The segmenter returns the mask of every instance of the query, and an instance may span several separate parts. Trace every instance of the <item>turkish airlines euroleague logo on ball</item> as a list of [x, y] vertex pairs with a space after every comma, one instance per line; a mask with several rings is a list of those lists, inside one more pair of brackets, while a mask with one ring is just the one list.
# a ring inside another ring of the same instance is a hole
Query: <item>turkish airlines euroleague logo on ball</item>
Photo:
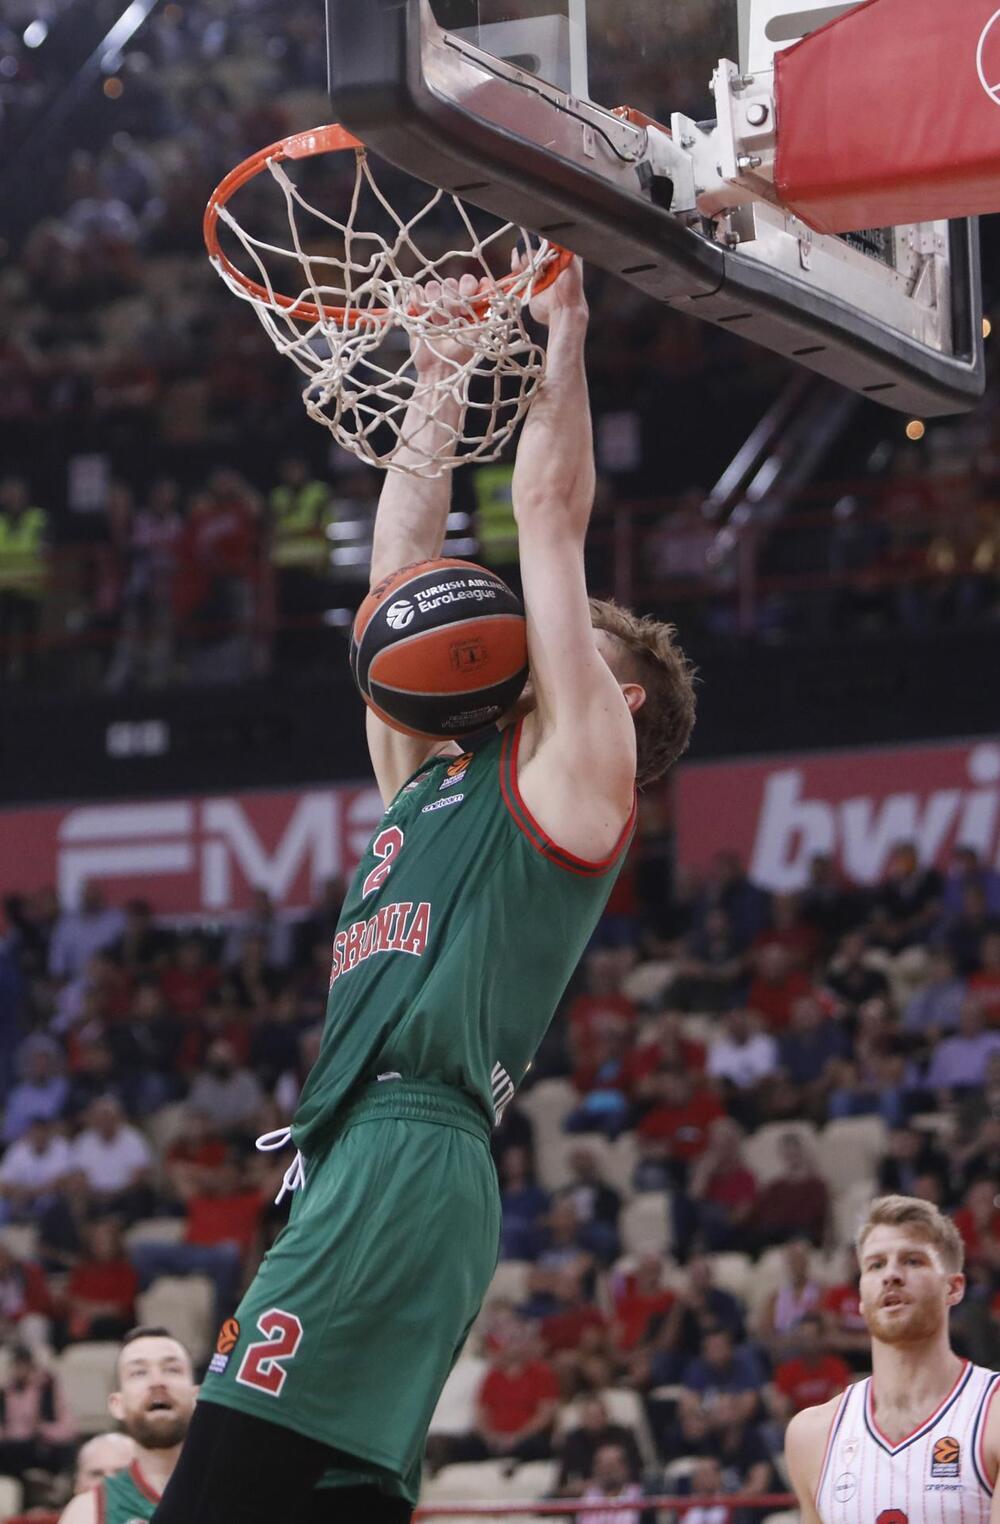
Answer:
[[392, 603], [386, 611], [386, 622], [391, 630], [400, 630], [406, 628], [413, 620], [415, 611], [412, 603], [405, 598]]
[[977, 65], [979, 77], [984, 89], [994, 104], [1000, 106], [1000, 10], [997, 10], [987, 23], [981, 35], [977, 51]]

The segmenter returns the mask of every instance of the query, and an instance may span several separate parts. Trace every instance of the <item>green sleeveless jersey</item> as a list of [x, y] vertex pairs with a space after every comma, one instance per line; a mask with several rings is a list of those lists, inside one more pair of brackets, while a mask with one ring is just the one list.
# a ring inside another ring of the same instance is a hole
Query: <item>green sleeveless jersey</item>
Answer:
[[606, 903], [631, 838], [635, 811], [611, 856], [596, 864], [576, 858], [552, 842], [526, 808], [516, 785], [521, 724], [500, 731], [479, 748], [460, 757], [433, 757], [402, 787], [369, 843], [347, 895], [334, 941], [330, 993], [320, 1054], [305, 1084], [293, 1122], [294, 1143], [307, 1157], [331, 1135], [352, 1092], [384, 1075], [440, 1082], [472, 1095], [495, 1121], [520, 1083]]
[[127, 1469], [111, 1474], [97, 1487], [98, 1515], [98, 1524], [144, 1524], [152, 1518], [160, 1500], [159, 1496], [141, 1473], [137, 1462], [133, 1462]]

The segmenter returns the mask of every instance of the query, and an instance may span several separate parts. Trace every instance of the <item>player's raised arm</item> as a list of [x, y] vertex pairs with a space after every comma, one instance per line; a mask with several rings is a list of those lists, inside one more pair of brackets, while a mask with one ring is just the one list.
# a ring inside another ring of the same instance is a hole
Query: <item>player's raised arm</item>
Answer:
[[[433, 416], [425, 404], [426, 386], [454, 371], [451, 361], [461, 350], [453, 339], [433, 342], [421, 341], [414, 347], [413, 360], [422, 387], [410, 402], [401, 430], [401, 441], [385, 479], [376, 513], [370, 581], [373, 588], [387, 576], [412, 563], [440, 556], [444, 541], [451, 501], [451, 472], [432, 478], [408, 474], [402, 467], [450, 449], [462, 423], [464, 408], [459, 398], [444, 389], [437, 396]], [[388, 803], [410, 775], [440, 745], [398, 733], [369, 711], [367, 717], [367, 737], [372, 764], [383, 800]], [[473, 276], [463, 276], [460, 282], [452, 282], [456, 306], [479, 289]], [[438, 296], [437, 282], [427, 286], [427, 297]]]
[[[532, 305], [532, 313], [549, 327], [547, 374], [531, 407], [519, 443], [513, 486], [528, 629], [529, 663], [537, 706], [530, 759], [522, 758], [521, 789], [543, 827], [567, 849], [589, 858], [599, 858], [612, 849], [631, 811], [636, 774], [636, 746], [632, 710], [642, 705], [642, 685], [620, 683], [595, 642], [584, 572], [584, 546], [596, 489], [592, 432], [584, 358], [588, 313], [579, 261], [575, 261]], [[558, 771], [558, 786], [549, 785]]]

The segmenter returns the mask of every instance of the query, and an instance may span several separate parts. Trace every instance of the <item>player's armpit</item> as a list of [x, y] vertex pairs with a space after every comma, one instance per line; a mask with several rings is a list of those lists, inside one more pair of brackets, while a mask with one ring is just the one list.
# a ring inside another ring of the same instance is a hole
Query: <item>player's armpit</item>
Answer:
[[429, 741], [408, 736], [394, 729], [381, 720], [369, 708], [366, 719], [367, 741], [373, 770], [383, 802], [388, 806], [404, 784], [428, 757], [440, 750], [447, 749], [450, 743]]
[[97, 1488], [93, 1488], [72, 1498], [60, 1516], [59, 1524], [98, 1524], [99, 1515], [97, 1493]]

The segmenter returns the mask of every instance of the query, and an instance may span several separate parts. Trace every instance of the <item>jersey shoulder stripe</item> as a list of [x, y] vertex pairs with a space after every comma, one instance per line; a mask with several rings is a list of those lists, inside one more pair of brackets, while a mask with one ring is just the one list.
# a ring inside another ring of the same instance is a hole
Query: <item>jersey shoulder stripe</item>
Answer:
[[818, 1505], [819, 1500], [833, 1453], [835, 1441], [844, 1419], [854, 1388], [849, 1386], [842, 1395], [831, 1425], [814, 1494], [814, 1503]]
[[504, 803], [518, 827], [541, 855], [567, 871], [582, 877], [595, 878], [608, 873], [617, 863], [634, 832], [637, 814], [637, 804], [634, 796], [630, 814], [612, 851], [604, 858], [596, 860], [583, 859], [561, 847], [548, 835], [532, 814], [520, 793], [517, 776], [518, 756], [523, 724], [522, 720], [504, 730], [500, 759], [500, 786]]
[[989, 1411], [1000, 1384], [1000, 1373], [993, 1373], [986, 1385], [977, 1410], [974, 1423], [971, 1449], [973, 1466], [977, 1480], [988, 1496], [992, 1497], [995, 1484], [988, 1480], [984, 1449], [984, 1439]]

